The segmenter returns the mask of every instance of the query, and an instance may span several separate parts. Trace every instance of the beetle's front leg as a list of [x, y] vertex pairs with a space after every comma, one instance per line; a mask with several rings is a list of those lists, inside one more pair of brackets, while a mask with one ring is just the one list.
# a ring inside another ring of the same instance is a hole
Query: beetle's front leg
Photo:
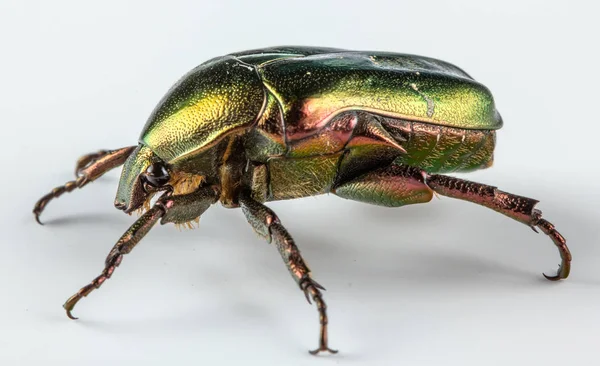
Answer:
[[101, 274], [67, 300], [63, 307], [64, 307], [69, 318], [76, 319], [71, 313], [74, 307], [80, 299], [88, 295], [94, 290], [100, 287], [106, 280], [110, 278], [116, 268], [121, 262], [124, 255], [129, 253], [162, 217], [161, 224], [170, 223], [183, 223], [194, 219], [198, 217], [216, 201], [219, 195], [219, 189], [213, 186], [210, 186], [201, 188], [194, 192], [186, 195], [172, 196], [169, 192], [163, 196], [126, 231], [112, 249], [105, 261], [105, 267]]
[[122, 165], [135, 149], [135, 146], [132, 146], [112, 151], [89, 154], [79, 159], [76, 168], [76, 173], [77, 179], [55, 188], [49, 193], [42, 197], [35, 205], [33, 211], [37, 222], [42, 224], [39, 217], [48, 203], [53, 199], [57, 198], [66, 192], [70, 192], [77, 188], [81, 188], [100, 177], [109, 171], [117, 167]]
[[328, 347], [328, 326], [327, 307], [322, 295], [321, 290], [325, 290], [322, 286], [312, 279], [310, 270], [304, 261], [299, 250], [291, 236], [283, 226], [274, 212], [267, 207], [251, 198], [248, 193], [242, 193], [239, 198], [239, 203], [248, 221], [259, 235], [265, 238], [269, 243], [274, 242], [292, 276], [304, 293], [309, 304], [311, 297], [316, 305], [319, 312], [320, 322], [320, 329], [319, 348], [308, 352], [314, 355], [323, 352], [337, 353], [337, 350], [333, 350]]
[[99, 151], [92, 153], [87, 154], [82, 156], [77, 160], [75, 168], [75, 177], [77, 178], [81, 175], [81, 171], [99, 159], [111, 153], [111, 150], [99, 150]]

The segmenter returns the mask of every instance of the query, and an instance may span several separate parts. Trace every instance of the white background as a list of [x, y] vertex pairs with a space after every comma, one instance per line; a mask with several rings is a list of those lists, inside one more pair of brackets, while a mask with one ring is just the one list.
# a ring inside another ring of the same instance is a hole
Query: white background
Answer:
[[[595, 1], [368, 1], [174, 2], [162, 6], [150, 1], [1, 1], [0, 6], [0, 103], [1, 147], [0, 365], [224, 365], [228, 364], [297, 365], [598, 365], [600, 361], [600, 169], [597, 164], [599, 127], [598, 9]], [[491, 210], [445, 197], [428, 204], [388, 210], [327, 196], [270, 204], [294, 236], [317, 280], [328, 288], [331, 346], [340, 349], [340, 355], [314, 358], [305, 351], [317, 346], [317, 311], [307, 303], [282, 264], [278, 252], [253, 234], [241, 212], [216, 206], [205, 214], [199, 230], [179, 232], [173, 227], [158, 227], [125, 259], [111, 280], [75, 308], [80, 321], [68, 321], [61, 306], [64, 300], [101, 272], [105, 255], [133, 219], [111, 207], [119, 178], [116, 171], [87, 187], [51, 203], [43, 216], [47, 226], [35, 225], [31, 212], [34, 202], [53, 187], [72, 179], [73, 163], [83, 152], [134, 145], [147, 116], [170, 85], [189, 69], [214, 56], [240, 50], [284, 44], [313, 45], [412, 53], [443, 59], [458, 65], [491, 89], [506, 125], [498, 134], [495, 167], [471, 174], [469, 178], [540, 200], [545, 215], [567, 237], [574, 257], [572, 277], [560, 283], [549, 283], [540, 276], [556, 269], [559, 255], [549, 239]]]

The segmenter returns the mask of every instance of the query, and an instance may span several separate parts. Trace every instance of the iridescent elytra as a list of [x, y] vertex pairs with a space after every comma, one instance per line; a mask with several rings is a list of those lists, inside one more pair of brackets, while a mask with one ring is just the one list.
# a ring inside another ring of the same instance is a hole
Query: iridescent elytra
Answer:
[[[151, 114], [135, 146], [101, 151], [83, 156], [76, 164], [76, 179], [56, 188], [37, 202], [33, 211], [37, 220], [49, 201], [95, 180], [110, 170], [124, 165], [114, 205], [127, 214], [139, 209], [144, 213], [123, 235], [109, 253], [102, 273], [67, 300], [64, 306], [69, 317], [76, 303], [104, 283], [123, 259], [157, 222], [191, 226], [213, 204], [219, 202], [227, 208], [240, 208], [256, 232], [277, 247], [289, 271], [309, 302], [314, 301], [319, 313], [320, 330], [318, 348], [310, 353], [337, 352], [328, 347], [328, 319], [321, 286], [314, 280], [293, 239], [266, 202], [332, 193], [343, 198], [389, 207], [429, 202], [434, 193], [472, 202], [490, 208], [549, 236], [559, 251], [562, 261], [556, 275], [545, 277], [551, 280], [565, 279], [569, 274], [571, 257], [564, 238], [536, 207], [538, 201], [499, 190], [495, 187], [456, 178], [443, 174], [488, 168], [492, 164], [496, 132], [503, 124], [489, 90], [456, 66], [436, 59], [405, 54], [308, 47], [283, 46], [246, 51], [215, 58], [201, 64], [186, 74], [168, 91]], [[157, 194], [161, 195], [152, 206], [149, 201]]]

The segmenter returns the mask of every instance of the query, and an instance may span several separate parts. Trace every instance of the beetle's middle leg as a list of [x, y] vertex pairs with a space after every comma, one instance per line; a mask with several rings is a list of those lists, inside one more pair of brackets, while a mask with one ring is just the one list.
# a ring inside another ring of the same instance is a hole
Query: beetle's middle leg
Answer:
[[239, 199], [239, 203], [248, 221], [259, 235], [267, 239], [268, 242], [274, 242], [291, 274], [294, 279], [304, 293], [309, 303], [311, 297], [316, 304], [319, 313], [320, 327], [319, 348], [309, 352], [314, 355], [322, 352], [338, 353], [338, 350], [333, 350], [328, 347], [328, 326], [327, 307], [321, 292], [324, 288], [311, 278], [311, 272], [301, 255], [299, 250], [291, 236], [283, 226], [274, 212], [267, 207], [251, 198], [249, 194], [241, 193]]
[[429, 175], [423, 170], [408, 166], [394, 164], [369, 172], [348, 181], [339, 183], [331, 191], [341, 197], [384, 206], [395, 207], [413, 203], [427, 202], [431, 200], [433, 191], [442, 195], [475, 203], [490, 208], [530, 227], [537, 232], [536, 227], [549, 236], [558, 249], [562, 260], [556, 275], [552, 276], [543, 275], [550, 280], [557, 280], [567, 278], [570, 271], [571, 254], [566, 244], [565, 238], [555, 229], [554, 225], [542, 218], [542, 212], [534, 208], [538, 201], [530, 198], [519, 196], [499, 190], [495, 187], [442, 175]]
[[67, 300], [63, 306], [69, 318], [76, 319], [71, 313], [77, 302], [102, 285], [105, 281], [111, 277], [114, 271], [120, 264], [124, 255], [130, 252], [162, 217], [161, 224], [172, 223], [180, 224], [197, 218], [213, 204], [218, 200], [219, 190], [213, 186], [206, 186], [190, 194], [173, 196], [169, 193], [164, 195], [126, 231], [114, 246], [105, 260], [105, 267], [101, 274]]
[[135, 150], [136, 146], [132, 146], [112, 151], [103, 151], [96, 153], [86, 155], [79, 159], [76, 165], [76, 173], [77, 179], [55, 188], [49, 193], [38, 200], [34, 207], [33, 212], [38, 223], [42, 224], [39, 218], [47, 204], [53, 199], [57, 198], [66, 192], [70, 192], [77, 188], [81, 188], [100, 177], [109, 171], [117, 167], [122, 165], [131, 154]]

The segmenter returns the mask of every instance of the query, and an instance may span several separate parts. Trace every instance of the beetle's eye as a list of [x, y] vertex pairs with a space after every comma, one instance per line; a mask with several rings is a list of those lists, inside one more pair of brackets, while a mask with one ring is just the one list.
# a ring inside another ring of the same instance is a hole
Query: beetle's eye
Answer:
[[144, 176], [149, 184], [155, 187], [161, 187], [168, 183], [170, 179], [170, 176], [164, 164], [160, 163], [154, 163], [149, 166]]

